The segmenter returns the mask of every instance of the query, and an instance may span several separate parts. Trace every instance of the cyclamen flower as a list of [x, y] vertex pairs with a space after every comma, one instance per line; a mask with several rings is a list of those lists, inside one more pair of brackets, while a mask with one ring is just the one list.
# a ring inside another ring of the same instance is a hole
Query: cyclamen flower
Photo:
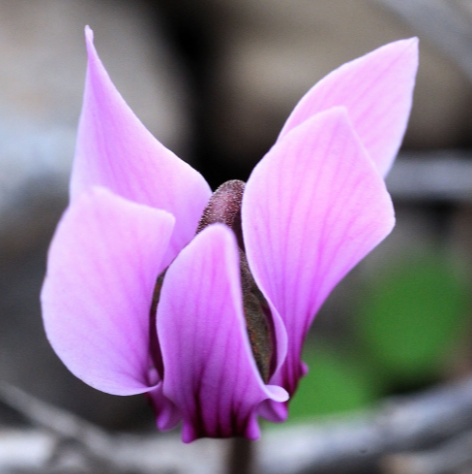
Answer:
[[183, 441], [188, 442], [200, 437], [259, 436], [258, 415], [277, 422], [287, 417], [287, 402], [306, 370], [300, 360], [303, 341], [314, 316], [335, 285], [390, 232], [394, 224], [394, 210], [383, 179], [392, 164], [404, 134], [411, 105], [418, 56], [416, 39], [397, 41], [340, 67], [315, 85], [297, 105], [284, 126], [277, 141], [253, 171], [245, 187], [241, 182], [228, 182], [214, 195], [201, 175], [158, 142], [139, 121], [116, 90], [94, 49], [92, 31], [87, 28], [86, 36], [89, 59], [84, 100], [70, 188], [70, 204], [60, 222], [49, 251], [47, 275], [42, 292], [43, 315], [47, 335], [58, 356], [75, 375], [94, 388], [116, 395], [148, 394], [154, 405], [159, 429], [166, 430], [183, 421]]

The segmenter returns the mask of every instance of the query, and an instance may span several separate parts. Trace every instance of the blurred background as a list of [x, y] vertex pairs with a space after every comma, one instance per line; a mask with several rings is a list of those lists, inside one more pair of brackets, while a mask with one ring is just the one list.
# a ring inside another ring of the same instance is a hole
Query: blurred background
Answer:
[[[392, 235], [348, 276], [329, 298], [314, 323], [304, 358], [311, 368], [292, 404], [290, 422], [313, 420], [319, 416], [370, 408], [386, 397], [410, 393], [467, 376], [472, 372], [472, 317], [470, 301], [472, 267], [472, 0], [461, 0], [203, 0], [0, 0], [0, 379], [108, 429], [130, 430], [153, 429], [153, 416], [143, 397], [112, 397], [93, 390], [72, 376], [53, 353], [44, 336], [38, 297], [45, 271], [47, 249], [57, 222], [67, 203], [67, 191], [86, 68], [83, 28], [88, 23], [95, 32], [95, 45], [110, 75], [127, 102], [156, 137], [205, 175], [213, 188], [231, 178], [247, 179], [253, 167], [270, 147], [295, 103], [312, 85], [331, 70], [390, 41], [413, 36], [420, 37], [420, 66], [410, 123], [398, 161], [387, 181], [396, 206], [397, 225]], [[0, 422], [16, 423], [17, 416], [5, 406], [0, 413]]]

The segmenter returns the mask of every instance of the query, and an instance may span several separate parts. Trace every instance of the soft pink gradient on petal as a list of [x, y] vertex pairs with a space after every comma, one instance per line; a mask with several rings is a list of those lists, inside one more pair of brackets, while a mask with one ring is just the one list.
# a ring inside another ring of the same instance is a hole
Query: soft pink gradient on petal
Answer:
[[[288, 402], [279, 403], [271, 400], [266, 400], [262, 402], [258, 409], [258, 414], [265, 419], [271, 422], [276, 423], [280, 423], [286, 421], [288, 414]], [[281, 384], [284, 381], [279, 377]]]
[[292, 394], [303, 371], [300, 361], [301, 346], [307, 330], [319, 308], [333, 288], [358, 262], [389, 234], [395, 222], [392, 203], [382, 178], [362, 146], [343, 108], [335, 108], [309, 119], [278, 142], [255, 168], [247, 183], [242, 204], [242, 223], [248, 261], [259, 287], [278, 310], [285, 324], [288, 335], [288, 355], [281, 371], [271, 379], [270, 383], [281, 384]]
[[148, 397], [155, 411], [156, 421], [157, 428], [161, 431], [167, 431], [174, 428], [182, 419], [179, 409], [163, 394], [163, 383], [159, 382], [156, 388], [146, 394]]
[[130, 395], [149, 391], [157, 381], [149, 381], [150, 307], [156, 278], [163, 269], [163, 258], [171, 236], [175, 220], [172, 214], [128, 201], [102, 188], [93, 188], [72, 203], [61, 219], [49, 251], [47, 273], [41, 296], [44, 322], [48, 339], [58, 355], [72, 373], [94, 388], [116, 395]]
[[189, 442], [200, 437], [228, 437], [240, 435], [253, 439], [258, 438], [257, 407], [266, 398], [281, 402], [287, 400], [287, 393], [281, 388], [264, 384], [257, 369], [250, 347], [243, 314], [239, 270], [239, 259], [236, 241], [232, 231], [220, 224], [215, 224], [203, 230], [179, 255], [169, 268], [164, 279], [157, 317], [157, 326], [164, 364], [164, 393], [179, 408], [183, 418], [183, 442]]
[[387, 174], [399, 149], [407, 124], [412, 102], [413, 91], [418, 63], [418, 38], [412, 38], [391, 43], [359, 58], [345, 64], [332, 72], [320, 81], [303, 97], [289, 117], [282, 130], [279, 138], [283, 137], [292, 129], [318, 113], [336, 106], [345, 106], [354, 127], [382, 175]]
[[86, 40], [89, 59], [82, 112], [79, 126], [76, 153], [71, 181], [71, 199], [75, 199], [87, 188], [94, 185], [102, 186], [132, 201], [168, 211], [176, 217], [176, 223], [166, 260], [168, 264], [192, 238], [204, 208], [211, 194], [211, 190], [202, 176], [188, 164], [181, 160], [154, 138], [134, 114], [113, 85], [94, 48], [92, 31], [86, 27]]

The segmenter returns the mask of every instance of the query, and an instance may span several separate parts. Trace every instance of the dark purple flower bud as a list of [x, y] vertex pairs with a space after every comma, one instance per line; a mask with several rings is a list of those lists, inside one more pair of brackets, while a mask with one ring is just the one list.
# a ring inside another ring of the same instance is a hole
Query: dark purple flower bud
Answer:
[[270, 325], [271, 317], [269, 306], [266, 300], [257, 286], [252, 275], [244, 252], [245, 248], [242, 231], [241, 214], [241, 208], [245, 182], [238, 180], [232, 180], [224, 183], [215, 191], [204, 211], [197, 229], [197, 234], [210, 225], [217, 223], [225, 224], [232, 229], [238, 242], [240, 258], [240, 271], [244, 312], [248, 334], [253, 354], [258, 368], [264, 381], [268, 383], [273, 367], [273, 337]]

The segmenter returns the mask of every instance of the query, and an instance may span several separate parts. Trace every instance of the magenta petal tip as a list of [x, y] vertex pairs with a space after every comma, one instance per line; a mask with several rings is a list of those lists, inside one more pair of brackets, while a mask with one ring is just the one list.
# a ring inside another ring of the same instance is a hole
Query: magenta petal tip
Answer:
[[341, 105], [347, 107], [352, 123], [363, 144], [382, 175], [386, 175], [390, 168], [401, 144], [407, 124], [412, 104], [413, 91], [418, 64], [418, 38], [413, 38], [396, 41], [381, 47], [361, 57], [344, 64], [323, 78], [309, 90], [296, 106], [286, 122], [280, 134], [279, 139], [311, 117], [325, 110]]
[[89, 25], [86, 25], [84, 30], [85, 32], [85, 36], [87, 44], [88, 43], [93, 41], [94, 35], [93, 31], [90, 27]]

